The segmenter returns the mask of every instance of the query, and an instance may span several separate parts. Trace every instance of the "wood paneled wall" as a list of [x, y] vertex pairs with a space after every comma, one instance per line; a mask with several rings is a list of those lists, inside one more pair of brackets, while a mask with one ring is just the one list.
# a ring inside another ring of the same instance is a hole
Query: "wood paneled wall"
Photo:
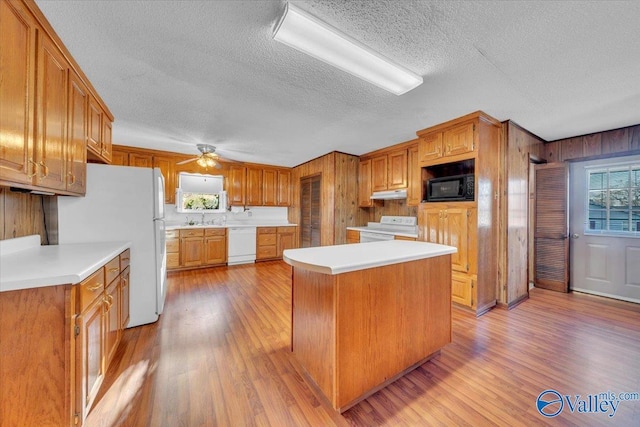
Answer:
[[569, 138], [562, 139], [544, 144], [544, 152], [542, 156], [550, 162], [559, 162], [573, 160], [587, 160], [625, 155], [640, 154], [640, 123], [638, 125]]
[[0, 187], [0, 240], [3, 240], [37, 234], [41, 236], [41, 244], [57, 244], [57, 197], [15, 192], [6, 187]]
[[531, 156], [540, 157], [540, 153], [544, 146], [544, 140], [532, 134], [510, 120], [502, 123], [503, 151], [502, 182], [500, 186], [502, 190], [501, 204], [503, 205], [500, 210], [502, 216], [499, 222], [500, 247], [498, 252], [500, 257], [498, 280], [499, 282], [498, 301], [511, 307], [528, 297], [529, 233], [529, 180], [530, 160]]
[[300, 180], [304, 177], [321, 174], [321, 246], [346, 243], [346, 227], [356, 225], [358, 213], [357, 200], [357, 176], [359, 157], [335, 151], [295, 167], [292, 172], [293, 194], [292, 204], [289, 210], [289, 222], [300, 224]]

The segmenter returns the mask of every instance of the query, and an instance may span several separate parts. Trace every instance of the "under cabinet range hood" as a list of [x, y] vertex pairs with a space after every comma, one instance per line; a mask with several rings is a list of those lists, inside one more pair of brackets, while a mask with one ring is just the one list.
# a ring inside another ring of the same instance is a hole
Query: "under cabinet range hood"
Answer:
[[386, 200], [403, 199], [407, 199], [407, 189], [401, 189], [397, 190], [384, 191], [374, 192], [370, 197], [370, 199], [375, 200]]

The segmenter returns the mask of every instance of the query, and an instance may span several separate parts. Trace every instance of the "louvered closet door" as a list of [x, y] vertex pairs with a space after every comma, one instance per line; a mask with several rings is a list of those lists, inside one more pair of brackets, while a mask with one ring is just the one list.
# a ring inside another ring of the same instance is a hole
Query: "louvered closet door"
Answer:
[[535, 286], [547, 289], [563, 292], [568, 292], [569, 274], [568, 209], [568, 166], [562, 162], [535, 166], [535, 211], [534, 246]]
[[301, 235], [300, 244], [301, 247], [313, 247], [321, 245], [321, 176], [318, 175], [307, 178], [301, 180], [301, 218], [300, 231]]

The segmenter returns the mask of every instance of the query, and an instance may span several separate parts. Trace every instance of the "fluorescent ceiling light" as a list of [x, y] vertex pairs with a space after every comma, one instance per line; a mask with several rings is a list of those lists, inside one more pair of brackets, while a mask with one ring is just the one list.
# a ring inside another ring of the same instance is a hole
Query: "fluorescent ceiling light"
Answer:
[[308, 14], [292, 4], [287, 3], [285, 11], [274, 32], [274, 39], [291, 47], [325, 62], [397, 95], [401, 95], [413, 89], [423, 83], [422, 77], [395, 63], [313, 16]]

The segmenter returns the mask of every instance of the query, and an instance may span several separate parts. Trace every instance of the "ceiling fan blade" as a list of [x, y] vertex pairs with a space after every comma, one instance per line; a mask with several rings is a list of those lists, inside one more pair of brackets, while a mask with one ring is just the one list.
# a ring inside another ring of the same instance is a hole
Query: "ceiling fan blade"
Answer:
[[196, 161], [200, 158], [199, 157], [195, 157], [197, 158], [194, 158], [186, 160], [176, 163], [176, 165], [181, 165], [195, 161]]

